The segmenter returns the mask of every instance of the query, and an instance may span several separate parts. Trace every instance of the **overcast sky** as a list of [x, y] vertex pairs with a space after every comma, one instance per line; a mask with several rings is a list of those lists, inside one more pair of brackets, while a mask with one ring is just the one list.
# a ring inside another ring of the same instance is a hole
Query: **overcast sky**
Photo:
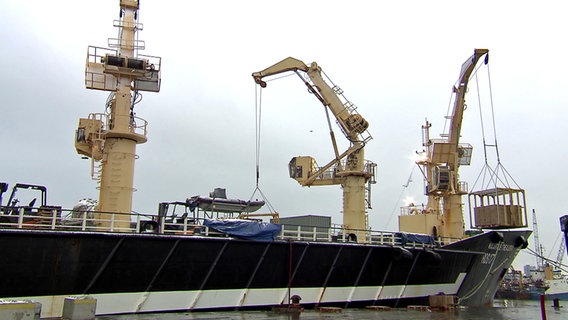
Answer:
[[[369, 212], [371, 228], [395, 230], [401, 199], [413, 198], [416, 203], [425, 203], [420, 170], [414, 169], [410, 186], [403, 189], [413, 168], [412, 155], [421, 148], [421, 126], [427, 118], [432, 124], [431, 137], [442, 133], [452, 87], [458, 77], [461, 65], [478, 47], [490, 49], [490, 79], [501, 163], [526, 193], [530, 228], [533, 208], [537, 213], [541, 242], [548, 256], [556, 260], [560, 238], [558, 218], [567, 212], [565, 201], [568, 184], [566, 140], [568, 54], [566, 8], [564, 1], [293, 1], [161, 1], [142, 0], [139, 21], [145, 25], [139, 36], [147, 44], [142, 54], [162, 57], [162, 92], [145, 94], [134, 111], [149, 122], [147, 144], [138, 145], [133, 209], [139, 212], [156, 212], [158, 202], [181, 200], [194, 195], [206, 195], [216, 187], [225, 187], [230, 198], [249, 199], [255, 189], [255, 86], [251, 75], [291, 55], [307, 63], [316, 61], [370, 123], [369, 131], [374, 139], [366, 146], [366, 158], [378, 164], [378, 182], [372, 191], [373, 207]], [[2, 99], [0, 106], [0, 180], [13, 184], [19, 182], [47, 185], [49, 203], [71, 208], [80, 198], [98, 198], [97, 184], [90, 179], [89, 160], [82, 160], [74, 148], [74, 135], [79, 119], [93, 112], [103, 112], [108, 93], [84, 89], [84, 67], [88, 45], [107, 47], [107, 39], [118, 37], [112, 21], [119, 18], [119, 0], [90, 1], [44, 0], [14, 1], [0, 0], [0, 68], [0, 91]], [[311, 155], [322, 165], [331, 160], [333, 154], [323, 108], [296, 76], [273, 81], [263, 91], [259, 187], [276, 210], [283, 216], [310, 214], [331, 215], [340, 224], [343, 194], [339, 186], [304, 188], [288, 177], [287, 164], [292, 156]], [[468, 181], [471, 189], [484, 161], [479, 107], [470, 91], [460, 140], [474, 145], [475, 163], [461, 169], [461, 180]], [[523, 252], [514, 265], [535, 264], [535, 258]], [[489, 90], [487, 73], [479, 73], [480, 92]], [[348, 147], [340, 131], [335, 130], [341, 149]], [[484, 103], [481, 110], [490, 113], [490, 105]]]

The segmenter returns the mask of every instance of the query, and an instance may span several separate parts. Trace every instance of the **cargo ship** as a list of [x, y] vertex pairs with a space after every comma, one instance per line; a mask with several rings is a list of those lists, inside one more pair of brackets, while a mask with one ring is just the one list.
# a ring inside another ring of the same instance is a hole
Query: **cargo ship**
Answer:
[[[439, 140], [424, 139], [425, 157], [417, 163], [424, 171], [428, 203], [425, 207], [405, 206], [399, 219], [400, 230], [395, 232], [374, 231], [369, 228], [366, 216], [376, 165], [364, 159], [364, 149], [371, 139], [366, 121], [336, 86], [323, 79], [321, 68], [315, 62], [308, 65], [292, 57], [252, 75], [260, 87], [266, 86], [265, 77], [285, 72], [297, 72], [313, 95], [329, 110], [349, 142], [349, 149], [340, 153], [331, 134], [336, 157], [321, 168], [310, 156], [295, 157], [289, 163], [290, 176], [303, 186], [340, 185], [343, 190], [343, 222], [339, 224], [306, 222], [302, 219], [290, 220], [274, 212], [258, 213], [265, 201], [230, 199], [222, 189], [213, 191], [208, 197], [194, 196], [182, 201], [160, 203], [157, 214], [132, 213], [132, 197], [136, 144], [146, 143], [146, 122], [133, 113], [139, 91], [159, 92], [161, 83], [161, 58], [138, 54], [143, 45], [135, 34], [141, 27], [138, 21], [139, 0], [120, 0], [120, 19], [115, 21], [120, 37], [109, 43], [111, 48], [89, 47], [85, 72], [86, 88], [111, 92], [104, 113], [94, 113], [80, 119], [75, 138], [75, 147], [80, 155], [91, 160], [93, 178], [99, 181], [99, 197], [97, 201], [85, 199], [71, 210], [47, 204], [47, 187], [28, 184], [15, 184], [7, 202], [0, 203], [0, 244], [4, 250], [0, 266], [0, 299], [30, 300], [41, 303], [41, 317], [60, 317], [66, 297], [91, 297], [97, 300], [96, 313], [100, 315], [176, 311], [264, 309], [289, 305], [293, 297], [306, 308], [328, 306], [342, 307], [427, 305], [432, 295], [452, 295], [461, 306], [491, 305], [499, 283], [517, 255], [527, 244], [531, 231], [526, 229], [524, 189], [500, 187], [470, 193], [475, 215], [474, 232], [466, 232], [461, 198], [468, 193], [458, 177], [458, 168], [471, 160], [471, 146], [459, 143], [467, 82], [477, 63], [488, 51], [480, 48], [463, 64], [458, 83], [454, 88], [455, 102], [450, 134]], [[22, 205], [17, 190], [38, 193], [38, 199]], [[0, 183], [0, 201], [10, 188], [9, 183]], [[422, 128], [428, 137], [428, 124]]]

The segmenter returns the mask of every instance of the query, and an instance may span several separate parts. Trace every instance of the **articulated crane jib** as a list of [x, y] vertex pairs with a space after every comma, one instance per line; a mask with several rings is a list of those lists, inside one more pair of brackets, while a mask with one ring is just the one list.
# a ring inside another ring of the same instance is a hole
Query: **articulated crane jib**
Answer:
[[331, 111], [344, 134], [350, 143], [350, 147], [340, 155], [332, 129], [330, 130], [331, 138], [335, 154], [335, 158], [322, 167], [318, 167], [315, 159], [309, 156], [301, 156], [292, 158], [289, 164], [290, 177], [299, 182], [302, 186], [323, 185], [341, 185], [343, 189], [343, 226], [347, 234], [352, 238], [364, 243], [368, 226], [366, 214], [366, 192], [370, 192], [370, 184], [375, 183], [375, 174], [376, 164], [364, 160], [364, 145], [372, 138], [367, 131], [368, 123], [356, 110], [355, 106], [344, 98], [340, 89], [336, 86], [330, 87], [322, 77], [322, 69], [313, 61], [310, 66], [299, 60], [289, 57], [264, 70], [252, 74], [255, 82], [264, 88], [267, 84], [262, 78], [285, 72], [292, 71], [298, 74], [307, 87], [326, 108], [326, 112]]

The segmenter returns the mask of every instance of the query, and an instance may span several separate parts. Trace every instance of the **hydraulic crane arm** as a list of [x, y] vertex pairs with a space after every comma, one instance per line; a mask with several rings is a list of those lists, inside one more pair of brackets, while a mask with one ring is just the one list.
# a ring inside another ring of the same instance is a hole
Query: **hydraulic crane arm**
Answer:
[[285, 72], [290, 71], [294, 71], [301, 70], [305, 72], [309, 70], [308, 66], [303, 62], [297, 59], [289, 57], [259, 72], [254, 72], [252, 75], [256, 83], [260, 85], [263, 89], [267, 86], [266, 82], [261, 79], [265, 77]]
[[[455, 195], [462, 196], [458, 182], [458, 171], [460, 165], [468, 165], [471, 158], [471, 151], [472, 147], [468, 144], [463, 146], [459, 143], [463, 118], [465, 107], [465, 96], [467, 92], [469, 79], [481, 57], [486, 56], [485, 63], [488, 62], [487, 49], [475, 49], [474, 54], [463, 63], [457, 83], [453, 88], [454, 98], [454, 104], [450, 121], [449, 131], [443, 140], [434, 142], [428, 141], [424, 141], [425, 145], [429, 145], [429, 156], [430, 162], [428, 171], [431, 171], [429, 175], [429, 191], [430, 195], [438, 196], [442, 190], [446, 196]], [[423, 129], [428, 130], [428, 123]]]
[[301, 71], [305, 72], [313, 83], [311, 83], [301, 77], [311, 93], [313, 93], [323, 105], [330, 109], [349, 141], [354, 142], [361, 142], [360, 136], [368, 127], [368, 123], [360, 114], [356, 113], [353, 106], [349, 103], [343, 104], [337, 94], [339, 90], [336, 86], [330, 87], [322, 77], [321, 73], [322, 71], [315, 61], [308, 67], [303, 61], [289, 57], [259, 72], [252, 73], [252, 75], [256, 83], [262, 87], [266, 87], [266, 82], [262, 80], [265, 77], [290, 71], [296, 72]]
[[488, 49], [475, 49], [473, 55], [463, 63], [460, 74], [457, 86], [452, 89], [456, 95], [454, 105], [451, 121], [448, 142], [457, 145], [459, 141], [463, 117], [463, 113], [465, 105], [465, 96], [469, 79], [479, 59], [485, 55], [485, 64], [488, 64]]

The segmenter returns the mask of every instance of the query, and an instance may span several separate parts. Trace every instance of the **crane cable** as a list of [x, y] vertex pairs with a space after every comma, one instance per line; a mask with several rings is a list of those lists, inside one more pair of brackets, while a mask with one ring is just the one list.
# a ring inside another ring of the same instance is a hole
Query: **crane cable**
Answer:
[[260, 154], [261, 138], [260, 131], [262, 116], [262, 89], [258, 89], [258, 85], [255, 85], [255, 152], [256, 184], [257, 189], [259, 185], [260, 173]]
[[[486, 138], [486, 133], [479, 87], [479, 82], [477, 72], [481, 65], [475, 71], [475, 75], [480, 122], [484, 152], [484, 165], [480, 173], [473, 184], [472, 189], [476, 187], [475, 186], [483, 175], [481, 183], [483, 188], [488, 188], [492, 182], [495, 186], [499, 183], [508, 187], [513, 183], [518, 188], [520, 188], [518, 184], [502, 164], [501, 161], [498, 146], [496, 125], [491, 80], [489, 65], [487, 65], [487, 74], [489, 86], [489, 99], [491, 115], [491, 119], [493, 128], [493, 136], [494, 140], [493, 144], [488, 144]], [[494, 147], [497, 164], [496, 164], [495, 168], [491, 168], [488, 163], [488, 147]], [[503, 175], [498, 174], [501, 171]], [[487, 185], [485, 182], [487, 177]]]
[[260, 188], [259, 184], [260, 178], [260, 159], [261, 139], [262, 105], [262, 88], [258, 89], [260, 86], [255, 84], [255, 178], [256, 180], [255, 184], [255, 188], [251, 196], [249, 201], [252, 200], [256, 193], [258, 192], [267, 205], [270, 212], [276, 212], [271, 204]]
[[568, 265], [561, 263], [556, 262], [558, 261], [554, 261], [551, 259], [547, 258], [528, 247], [525, 249], [528, 250], [530, 254], [536, 257], [540, 258], [545, 261], [555, 266], [560, 270], [566, 273], [568, 273]]
[[[276, 211], [271, 204], [260, 188], [259, 184], [260, 182], [260, 161], [261, 139], [262, 110], [262, 88], [259, 84], [255, 84], [255, 158], [255, 188], [251, 196], [249, 201], [252, 200], [256, 193], [258, 192], [267, 205], [270, 211], [275, 213]], [[294, 75], [294, 73], [292, 73], [279, 76], [265, 81], [267, 82], [277, 80], [283, 78], [289, 77]]]

